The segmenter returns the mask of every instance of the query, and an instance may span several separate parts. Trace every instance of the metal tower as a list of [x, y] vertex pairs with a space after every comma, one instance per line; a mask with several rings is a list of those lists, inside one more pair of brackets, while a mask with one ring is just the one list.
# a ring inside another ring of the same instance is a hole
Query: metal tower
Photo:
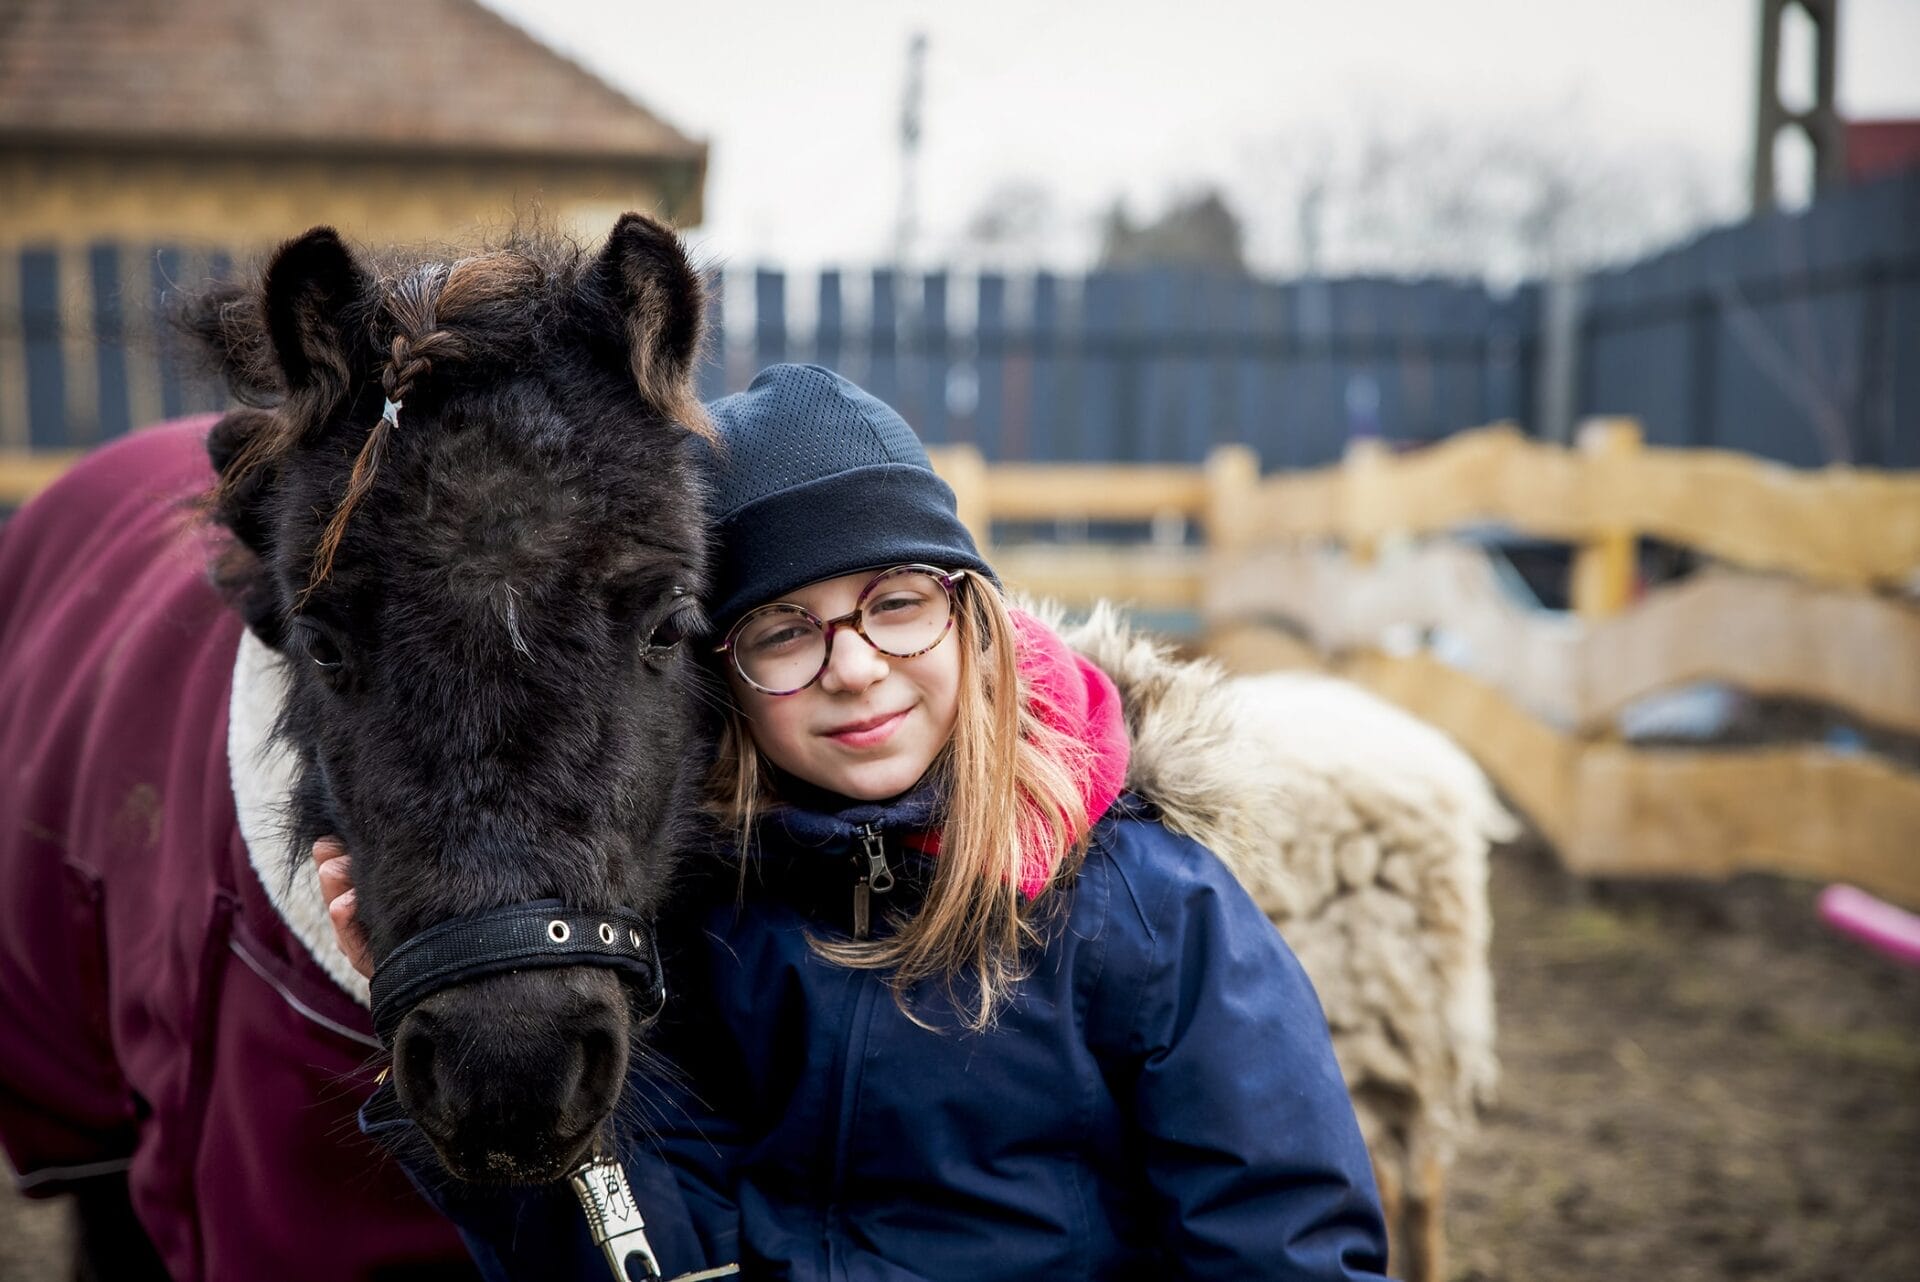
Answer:
[[[1838, 183], [1844, 175], [1844, 144], [1842, 122], [1836, 110], [1837, 28], [1840, 0], [1760, 0], [1760, 41], [1752, 179], [1752, 212], [1760, 215], [1776, 205], [1775, 143], [1784, 129], [1799, 128], [1811, 144], [1815, 155], [1815, 189]], [[1791, 111], [1782, 103], [1779, 91], [1782, 16], [1795, 5], [1811, 20], [1816, 31], [1814, 102], [1803, 111]]]

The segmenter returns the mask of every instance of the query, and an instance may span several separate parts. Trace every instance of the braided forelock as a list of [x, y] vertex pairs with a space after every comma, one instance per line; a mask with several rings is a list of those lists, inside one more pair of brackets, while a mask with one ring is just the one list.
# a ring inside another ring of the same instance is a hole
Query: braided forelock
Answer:
[[382, 374], [382, 384], [388, 400], [402, 403], [416, 380], [430, 369], [433, 358], [458, 345], [452, 335], [438, 327], [438, 312], [441, 295], [449, 275], [449, 267], [440, 263], [424, 263], [400, 279], [383, 281], [384, 309], [393, 321], [395, 331]]
[[295, 608], [303, 608], [308, 597], [328, 578], [351, 516], [372, 488], [397, 423], [398, 406], [408, 397], [416, 380], [428, 373], [436, 357], [458, 355], [462, 345], [456, 335], [438, 327], [439, 303], [450, 272], [445, 263], [424, 263], [402, 277], [382, 279], [383, 309], [393, 321], [395, 331], [381, 375], [383, 390], [392, 406], [372, 428], [354, 462], [345, 494], [331, 517], [315, 551], [309, 581]]
[[[402, 277], [382, 279], [383, 307], [395, 330], [380, 378], [387, 399], [398, 407], [438, 359], [460, 359], [485, 342], [486, 322], [497, 308], [525, 308], [527, 298], [544, 282], [548, 272], [531, 257], [508, 249], [461, 259], [450, 266], [439, 262], [422, 264]], [[316, 550], [311, 575], [300, 604], [328, 577], [351, 515], [373, 485], [399, 415], [397, 411], [383, 415], [371, 430], [353, 465], [346, 493], [330, 520]], [[462, 319], [470, 320], [476, 333], [470, 338], [457, 328]]]

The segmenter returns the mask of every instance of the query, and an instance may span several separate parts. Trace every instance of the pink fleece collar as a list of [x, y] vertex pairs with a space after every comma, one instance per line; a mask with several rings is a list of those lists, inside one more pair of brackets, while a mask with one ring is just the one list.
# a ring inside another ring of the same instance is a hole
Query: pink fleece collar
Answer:
[[[1012, 610], [1018, 640], [1017, 661], [1022, 674], [1035, 694], [1036, 711], [1047, 725], [1086, 745], [1086, 766], [1079, 779], [1087, 827], [1099, 822], [1124, 788], [1130, 752], [1120, 696], [1114, 682], [1102, 669], [1077, 653], [1039, 619], [1023, 611]], [[1044, 852], [1035, 860], [1032, 850], [1022, 876], [1021, 890], [1030, 896], [1038, 892], [1052, 872], [1052, 857]]]
[[[1118, 690], [1104, 671], [1078, 654], [1040, 620], [1025, 611], [1013, 610], [1017, 668], [1033, 693], [1036, 713], [1044, 723], [1086, 749], [1077, 775], [1087, 828], [1098, 822], [1117, 799], [1124, 786], [1130, 751]], [[1036, 815], [1026, 836], [1019, 888], [1030, 900], [1045, 888], [1054, 871], [1057, 854], [1045, 838], [1046, 826]], [[938, 852], [938, 833], [930, 833], [911, 844], [930, 852]], [[1071, 816], [1078, 835], [1081, 816]]]

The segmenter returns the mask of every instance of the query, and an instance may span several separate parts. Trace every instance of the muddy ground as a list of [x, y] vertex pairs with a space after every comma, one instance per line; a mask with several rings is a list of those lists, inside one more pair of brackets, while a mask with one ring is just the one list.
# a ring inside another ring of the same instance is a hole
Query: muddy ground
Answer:
[[[1450, 1211], [1451, 1271], [1457, 1282], [1777, 1279], [1781, 1282], [1912, 1282], [1920, 1277], [1920, 975], [1825, 933], [1813, 916], [1814, 888], [1757, 877], [1718, 887], [1586, 886], [1565, 877], [1537, 850], [1518, 848], [1497, 855], [1493, 886], [1503, 1074], [1500, 1100], [1456, 1170]], [[61, 1208], [0, 1201], [0, 1280], [61, 1279]]]
[[1512, 849], [1496, 859], [1493, 888], [1502, 1082], [1499, 1102], [1456, 1170], [1449, 1216], [1452, 1274], [1460, 1282], [1501, 1279], [1614, 1280], [1778, 1279], [1782, 1282], [1913, 1282], [1920, 1277], [1920, 975], [1828, 933], [1814, 917], [1815, 887], [1755, 877], [1720, 886], [1584, 885], [1564, 876], [1539, 852]]

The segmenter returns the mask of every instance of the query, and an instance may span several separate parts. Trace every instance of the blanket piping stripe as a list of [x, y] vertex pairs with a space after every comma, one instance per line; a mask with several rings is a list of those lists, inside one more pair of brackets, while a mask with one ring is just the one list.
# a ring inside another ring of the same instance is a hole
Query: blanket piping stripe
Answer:
[[44, 1183], [84, 1179], [124, 1171], [130, 1168], [133, 1159], [129, 1157], [76, 1165], [41, 1167], [31, 1172], [16, 1175], [15, 1184], [19, 1191], [24, 1192]]
[[229, 940], [229, 947], [249, 968], [278, 993], [285, 1002], [297, 1012], [313, 1022], [351, 1040], [381, 1051], [386, 1049], [375, 1036], [362, 1033], [327, 1017], [300, 1000], [271, 974], [238, 940]]

